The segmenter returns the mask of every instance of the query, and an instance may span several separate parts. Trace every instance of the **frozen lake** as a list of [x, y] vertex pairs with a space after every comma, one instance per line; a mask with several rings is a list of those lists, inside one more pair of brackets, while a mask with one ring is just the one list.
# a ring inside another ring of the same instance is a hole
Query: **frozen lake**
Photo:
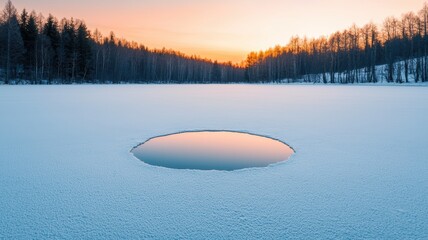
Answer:
[[[122, 86], [0, 86], [0, 238], [66, 238], [71, 239], [84, 238], [95, 239], [106, 238], [255, 239], [378, 238], [389, 239], [428, 238], [428, 87], [235, 85], [126, 85]], [[228, 171], [177, 170], [148, 165], [132, 156], [130, 149], [152, 137], [176, 132], [206, 129], [238, 131], [255, 133], [284, 141], [297, 151], [290, 160], [267, 167]]]

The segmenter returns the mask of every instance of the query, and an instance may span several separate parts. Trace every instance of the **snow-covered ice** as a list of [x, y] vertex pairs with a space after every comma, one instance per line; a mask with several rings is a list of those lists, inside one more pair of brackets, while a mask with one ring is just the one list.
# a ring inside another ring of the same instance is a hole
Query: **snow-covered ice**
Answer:
[[[219, 85], [125, 85], [121, 86], [0, 86], [0, 238], [26, 239], [63, 238], [71, 239], [130, 238], [230, 239], [341, 238], [427, 239], [428, 232], [428, 87], [352, 86]], [[152, 137], [181, 131], [205, 129], [243, 131], [269, 136], [290, 144], [296, 151], [289, 161], [265, 168], [240, 170], [231, 172], [215, 171], [179, 170], [150, 166], [135, 158], [130, 152], [131, 148]]]

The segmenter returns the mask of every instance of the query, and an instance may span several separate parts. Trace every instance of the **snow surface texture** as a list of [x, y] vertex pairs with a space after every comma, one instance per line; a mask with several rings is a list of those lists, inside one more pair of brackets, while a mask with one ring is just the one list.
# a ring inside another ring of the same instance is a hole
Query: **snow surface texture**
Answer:
[[[71, 239], [130, 238], [213, 239], [294, 239], [345, 238], [428, 239], [428, 88], [424, 87], [235, 85], [129, 85], [125, 86], [0, 86], [0, 238], [27, 239], [62, 238]], [[289, 143], [296, 151], [289, 161], [265, 168], [240, 170], [231, 172], [213, 171], [179, 170], [150, 166], [132, 156], [130, 149], [151, 137], [180, 131], [205, 129], [236, 130], [271, 136]]]

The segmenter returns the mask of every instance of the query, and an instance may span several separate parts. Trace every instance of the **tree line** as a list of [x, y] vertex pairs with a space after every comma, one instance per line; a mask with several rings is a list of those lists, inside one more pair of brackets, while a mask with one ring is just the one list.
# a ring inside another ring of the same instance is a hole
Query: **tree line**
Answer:
[[4, 83], [18, 83], [24, 79], [32, 84], [51, 83], [61, 84], [80, 83], [216, 83], [225, 83], [239, 80], [244, 78], [244, 69], [230, 62], [222, 63], [193, 56], [188, 56], [179, 52], [165, 49], [157, 50], [152, 50], [143, 45], [115, 37], [113, 32], [104, 37], [97, 29], [92, 34], [83, 21], [70, 19], [57, 20], [54, 16], [50, 15], [46, 18], [41, 14], [24, 10], [19, 14], [17, 10], [9, 0], [0, 16], [0, 80], [4, 78]]
[[[375, 82], [383, 81], [400, 83], [407, 82], [428, 82], [428, 64], [427, 60], [428, 48], [428, 5], [426, 2], [423, 7], [417, 14], [410, 12], [403, 15], [401, 19], [389, 16], [380, 27], [372, 22], [360, 27], [354, 25], [343, 31], [336, 32], [327, 37], [321, 37], [312, 39], [296, 37], [292, 37], [287, 46], [277, 46], [264, 51], [250, 53], [246, 60], [247, 67], [245, 73], [246, 80], [252, 82], [262, 82], [282, 81], [286, 79], [290, 82], [298, 81], [330, 83], [346, 83]], [[381, 68], [376, 68], [376, 65], [385, 65]]]
[[401, 83], [406, 82], [428, 82], [428, 3], [424, 4], [423, 8], [416, 14], [412, 12], [404, 14], [401, 18], [389, 17], [380, 26], [370, 22], [362, 27], [354, 25], [345, 30], [336, 32], [328, 36], [310, 39], [293, 36], [286, 46], [276, 46], [265, 51], [251, 52], [243, 64], [222, 63], [194, 56], [189, 56], [174, 50], [162, 49], [150, 49], [141, 44], [116, 37], [112, 31], [108, 36], [104, 36], [97, 30], [91, 33], [83, 21], [72, 19], [57, 19], [51, 15], [46, 18], [40, 13], [23, 11], [19, 14], [10, 0], [8, 0], [0, 16], [0, 81], [9, 84], [14, 83], [49, 84], [94, 83], [178, 83], [287, 82], [354, 83], [385, 81]]

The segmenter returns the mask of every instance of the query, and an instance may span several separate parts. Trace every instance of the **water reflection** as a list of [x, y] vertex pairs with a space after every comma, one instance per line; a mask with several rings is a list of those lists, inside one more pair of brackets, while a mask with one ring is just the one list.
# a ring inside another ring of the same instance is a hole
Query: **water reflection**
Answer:
[[134, 148], [131, 152], [139, 159], [151, 165], [180, 169], [217, 170], [234, 170], [253, 167], [263, 167], [286, 160], [295, 152], [289, 146], [284, 143], [277, 140], [266, 137], [254, 135], [246, 133], [219, 131], [204, 131], [202, 132], [188, 132], [169, 135], [153, 138]]

